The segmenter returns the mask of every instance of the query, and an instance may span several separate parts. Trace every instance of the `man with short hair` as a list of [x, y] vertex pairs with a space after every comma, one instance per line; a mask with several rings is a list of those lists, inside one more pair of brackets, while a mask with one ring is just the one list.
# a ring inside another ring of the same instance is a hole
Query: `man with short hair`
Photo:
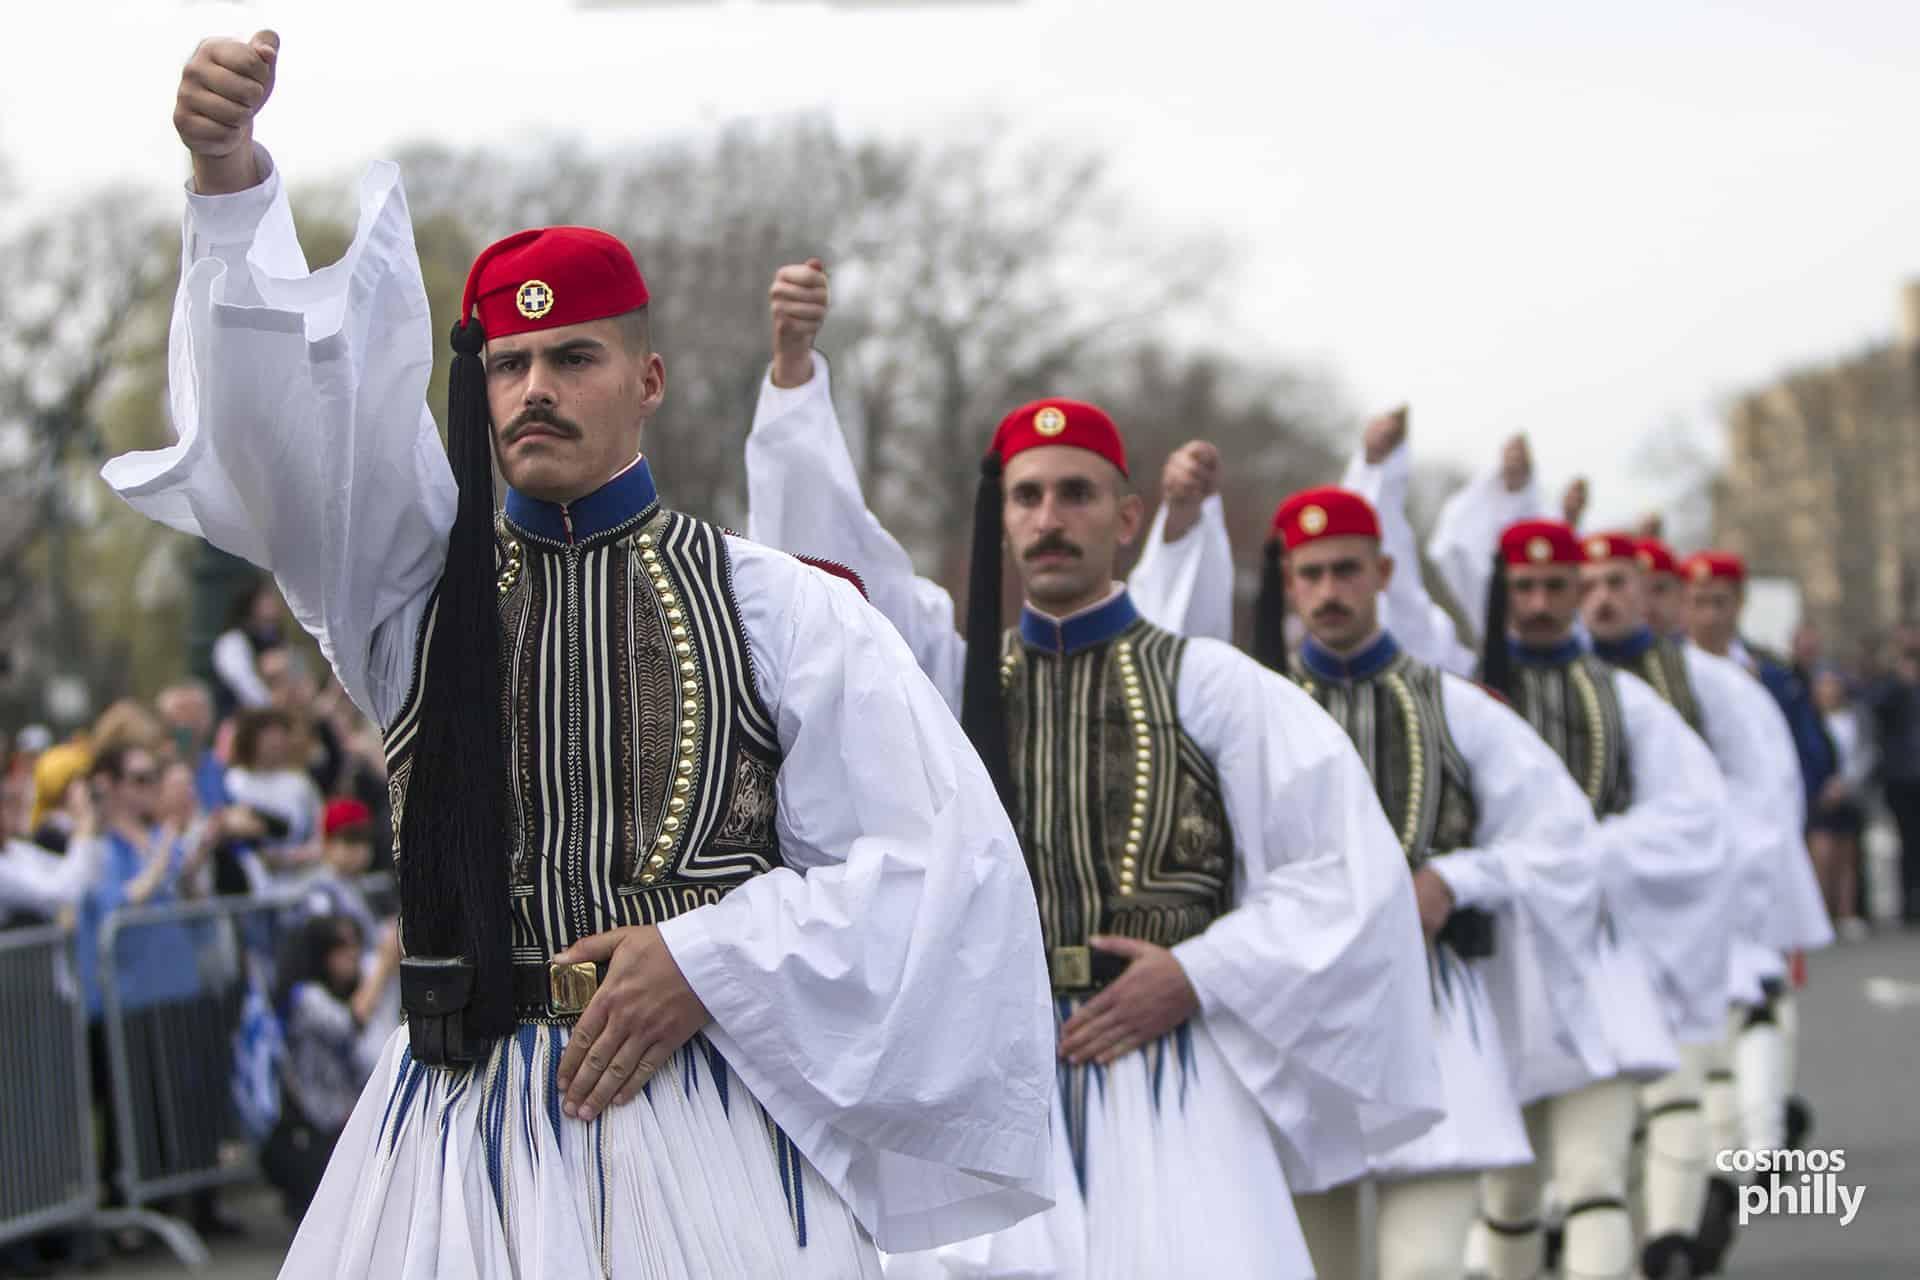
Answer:
[[[1485, 511], [1456, 508], [1448, 538], [1491, 540], [1443, 546], [1446, 561], [1463, 565], [1492, 549], [1494, 569], [1486, 598], [1482, 674], [1548, 741], [1586, 794], [1600, 820], [1597, 838], [1612, 955], [1643, 962], [1647, 975], [1632, 982], [1602, 979], [1613, 1044], [1660, 1042], [1657, 1054], [1621, 1054], [1622, 1076], [1560, 1097], [1550, 1146], [1580, 1149], [1581, 1186], [1558, 1188], [1568, 1202], [1561, 1267], [1569, 1274], [1625, 1277], [1639, 1262], [1625, 1197], [1638, 1084], [1669, 1073], [1680, 1063], [1674, 1040], [1711, 1036], [1725, 1017], [1727, 945], [1718, 883], [1725, 870], [1725, 853], [1719, 826], [1726, 804], [1724, 784], [1708, 750], [1674, 711], [1638, 678], [1611, 668], [1582, 650], [1575, 631], [1581, 549], [1574, 531], [1562, 521], [1527, 518], [1493, 531]], [[1489, 1273], [1497, 1280], [1519, 1280], [1539, 1270], [1539, 1183], [1531, 1174], [1488, 1177]], [[1652, 996], [1625, 993], [1651, 977]]]
[[224, 807], [227, 802], [224, 780], [225, 767], [213, 749], [215, 723], [213, 698], [205, 683], [189, 680], [164, 688], [156, 698], [155, 707], [172, 739], [179, 759], [193, 769], [196, 799], [201, 810], [209, 813]]
[[[1563, 1056], [1569, 1043], [1595, 1075], [1609, 1074], [1612, 1064], [1599, 1038], [1585, 973], [1598, 941], [1599, 897], [1596, 869], [1584, 855], [1594, 817], [1561, 762], [1529, 726], [1478, 687], [1414, 659], [1381, 624], [1381, 607], [1402, 567], [1383, 550], [1382, 520], [1365, 498], [1348, 489], [1318, 488], [1295, 494], [1279, 505], [1273, 535], [1283, 546], [1286, 597], [1308, 632], [1292, 667], [1294, 678], [1339, 722], [1361, 753], [1409, 863], [1428, 952], [1433, 1022], [1447, 1111], [1439, 1127], [1409, 1143], [1369, 1153], [1369, 1171], [1379, 1189], [1372, 1244], [1382, 1280], [1458, 1276], [1478, 1209], [1480, 1173], [1533, 1160], [1520, 1107], [1543, 1059]], [[1360, 1264], [1358, 1182], [1349, 1182], [1295, 1201], [1322, 1276], [1355, 1275]], [[1382, 462], [1405, 433], [1405, 415], [1378, 418], [1367, 430], [1368, 459]], [[1285, 606], [1266, 590], [1256, 607], [1264, 618]]]
[[[362, 186], [360, 226], [341, 263], [308, 273], [279, 172], [252, 136], [282, 53], [275, 35], [202, 43], [183, 72], [174, 121], [194, 160], [172, 347], [174, 446], [110, 462], [105, 477], [137, 509], [267, 568], [357, 704], [385, 727], [396, 829], [406, 1023], [362, 1096], [284, 1266], [284, 1275], [849, 1278], [878, 1275], [876, 1249], [932, 1245], [1015, 1222], [1048, 1203], [1051, 1022], [1034, 903], [1013, 836], [979, 761], [893, 634], [849, 583], [660, 505], [640, 442], [666, 391], [666, 365], [646, 334], [647, 285], [623, 243], [588, 227], [532, 228], [491, 244], [471, 266], [457, 318], [444, 451], [422, 397], [432, 363], [424, 288], [396, 169], [376, 164]], [[509, 484], [504, 513], [493, 503], [494, 466]]]
[[[1681, 1070], [1648, 1086], [1641, 1098], [1647, 1116], [1644, 1193], [1648, 1241], [1644, 1270], [1657, 1280], [1684, 1253], [1684, 1275], [1706, 1274], [1716, 1261], [1712, 1243], [1697, 1240], [1709, 1200], [1711, 1151], [1737, 1142], [1721, 1114], [1725, 1100], [1711, 1091], [1737, 1064], [1742, 1081], [1755, 1077], [1750, 1037], [1739, 1034], [1766, 999], [1763, 990], [1785, 978], [1786, 966], [1779, 939], [1768, 934], [1769, 909], [1777, 893], [1795, 891], [1790, 879], [1793, 862], [1806, 862], [1798, 811], [1798, 765], [1784, 719], [1763, 688], [1736, 664], [1656, 631], [1647, 621], [1648, 582], [1659, 575], [1643, 567], [1651, 560], [1643, 544], [1621, 533], [1599, 533], [1582, 540], [1587, 563], [1581, 569], [1582, 616], [1597, 657], [1642, 678], [1702, 736], [1720, 767], [1730, 801], [1725, 818], [1730, 859], [1725, 895], [1730, 953], [1729, 1028], [1703, 1038], [1680, 1038]], [[1711, 1188], [1714, 1200], [1727, 1200], [1731, 1186]]]
[[[931, 1256], [892, 1259], [889, 1274], [1125, 1280], [1210, 1276], [1297, 1277], [1314, 1271], [1290, 1207], [1289, 1187], [1327, 1185], [1365, 1175], [1369, 1156], [1431, 1126], [1439, 1102], [1419, 931], [1404, 860], [1350, 741], [1299, 689], [1223, 644], [1180, 636], [1145, 620], [1114, 568], [1145, 522], [1120, 431], [1101, 407], [1055, 396], [1020, 406], [1001, 419], [981, 468], [965, 639], [954, 632], [952, 604], [867, 510], [832, 404], [827, 363], [811, 349], [829, 300], [818, 261], [781, 268], [770, 292], [774, 355], [747, 446], [752, 531], [776, 545], [813, 548], [852, 566], [941, 687], [1002, 786], [1036, 887], [1059, 1013], [1056, 1209], [1026, 1225]], [[1002, 546], [1011, 553], [1025, 600], [1016, 629], [1001, 630]]]

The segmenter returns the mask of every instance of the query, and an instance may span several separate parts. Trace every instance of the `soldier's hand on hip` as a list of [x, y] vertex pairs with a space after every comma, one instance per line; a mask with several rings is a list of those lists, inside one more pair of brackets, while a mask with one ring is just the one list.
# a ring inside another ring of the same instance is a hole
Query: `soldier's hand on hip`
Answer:
[[780, 267], [769, 290], [773, 357], [771, 376], [775, 386], [784, 388], [797, 387], [809, 381], [812, 375], [812, 349], [829, 309], [829, 281], [820, 258], [810, 258], [804, 263]]
[[1059, 1057], [1076, 1064], [1093, 1061], [1105, 1065], [1171, 1032], [1198, 1011], [1199, 999], [1182, 966], [1170, 950], [1150, 943], [1122, 937], [1094, 936], [1089, 942], [1094, 949], [1130, 958], [1125, 972], [1087, 1002], [1062, 1027]]
[[553, 958], [559, 964], [596, 962], [607, 964], [606, 976], [574, 1027], [558, 1067], [558, 1085], [564, 1092], [563, 1113], [588, 1122], [612, 1106], [631, 1100], [652, 1074], [709, 1022], [711, 1016], [686, 981], [656, 926], [637, 926], [612, 930], [581, 940]]
[[183, 69], [173, 116], [176, 132], [192, 154], [195, 190], [202, 194], [225, 194], [255, 185], [262, 179], [253, 152], [253, 120], [273, 92], [280, 42], [276, 33], [263, 29], [248, 40], [213, 38], [202, 41]]

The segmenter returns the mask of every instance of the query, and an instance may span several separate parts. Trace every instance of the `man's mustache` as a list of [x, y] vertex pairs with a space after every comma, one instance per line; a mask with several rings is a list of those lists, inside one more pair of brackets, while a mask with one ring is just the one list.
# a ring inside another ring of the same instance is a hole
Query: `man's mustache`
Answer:
[[1083, 554], [1079, 548], [1060, 535], [1049, 535], [1033, 545], [1023, 554], [1023, 559], [1031, 560], [1041, 555], [1058, 553], [1077, 558]]
[[1543, 629], [1557, 624], [1557, 620], [1553, 614], [1544, 612], [1523, 614], [1518, 618], [1518, 626], [1523, 629]]
[[503, 443], [511, 445], [537, 425], [566, 439], [579, 439], [583, 434], [579, 426], [541, 407], [531, 407], [524, 410], [512, 420], [502, 434]]
[[1311, 619], [1316, 622], [1323, 622], [1344, 621], [1352, 616], [1351, 611], [1341, 604], [1328, 603], [1323, 605], [1314, 611]]

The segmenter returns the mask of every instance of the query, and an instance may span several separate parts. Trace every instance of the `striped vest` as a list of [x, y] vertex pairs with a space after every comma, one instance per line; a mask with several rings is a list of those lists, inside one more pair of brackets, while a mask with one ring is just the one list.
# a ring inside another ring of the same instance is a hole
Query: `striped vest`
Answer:
[[[542, 961], [583, 937], [621, 926], [654, 924], [710, 902], [781, 862], [775, 830], [775, 782], [781, 761], [773, 718], [758, 696], [721, 530], [649, 502], [629, 519], [572, 543], [541, 536], [500, 514], [496, 526], [503, 705], [500, 712], [507, 768], [513, 960]], [[385, 735], [397, 843], [410, 773], [424, 663], [436, 609], [422, 626], [412, 693]], [[454, 760], [419, 767], [460, 767]]]
[[1514, 663], [1514, 708], [1535, 728], [1562, 759], [1600, 818], [1624, 812], [1631, 804], [1631, 781], [1622, 713], [1610, 667], [1589, 653], [1577, 653], [1563, 661]]
[[1446, 720], [1440, 672], [1399, 652], [1379, 670], [1351, 679], [1329, 679], [1303, 665], [1295, 675], [1305, 690], [1346, 732], [1372, 776], [1379, 800], [1412, 867], [1471, 844], [1478, 821], [1469, 768], [1453, 740]]
[[1061, 654], [1034, 647], [1010, 631], [1003, 653], [1002, 682], [1013, 776], [1018, 796], [1016, 825], [1040, 908], [1044, 944], [1049, 948], [1083, 947], [1092, 934], [1120, 935], [1168, 947], [1199, 933], [1232, 906], [1233, 844], [1217, 772], [1178, 723], [1176, 693], [1184, 640], [1137, 618], [1111, 639]]

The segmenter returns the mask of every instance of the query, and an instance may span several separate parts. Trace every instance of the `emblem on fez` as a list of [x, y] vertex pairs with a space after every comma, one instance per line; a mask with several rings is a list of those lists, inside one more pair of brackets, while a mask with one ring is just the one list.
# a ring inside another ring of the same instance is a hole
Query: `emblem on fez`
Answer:
[[1648, 552], [1642, 551], [1636, 554], [1636, 559], [1640, 566], [1645, 570], [1651, 571], [1654, 567], [1653, 556]]
[[1546, 537], [1537, 535], [1526, 542], [1525, 553], [1528, 559], [1535, 563], [1546, 563], [1552, 558], [1552, 545]]
[[1037, 433], [1045, 437], [1054, 437], [1062, 433], [1066, 427], [1066, 415], [1057, 407], [1048, 406], [1039, 410], [1034, 417], [1034, 428]]
[[555, 300], [552, 290], [545, 282], [538, 280], [529, 280], [520, 287], [516, 295], [516, 306], [521, 315], [529, 319], [541, 319], [552, 310]]
[[1601, 560], [1608, 558], [1609, 545], [1604, 538], [1594, 538], [1587, 545], [1587, 553], [1590, 559]]
[[1696, 563], [1693, 570], [1693, 576], [1696, 582], [1704, 582], [1712, 576], [1712, 568], [1708, 563], [1702, 561]]
[[1298, 523], [1301, 530], [1308, 536], [1317, 536], [1325, 530], [1328, 524], [1327, 513], [1319, 505], [1309, 505], [1301, 510]]

